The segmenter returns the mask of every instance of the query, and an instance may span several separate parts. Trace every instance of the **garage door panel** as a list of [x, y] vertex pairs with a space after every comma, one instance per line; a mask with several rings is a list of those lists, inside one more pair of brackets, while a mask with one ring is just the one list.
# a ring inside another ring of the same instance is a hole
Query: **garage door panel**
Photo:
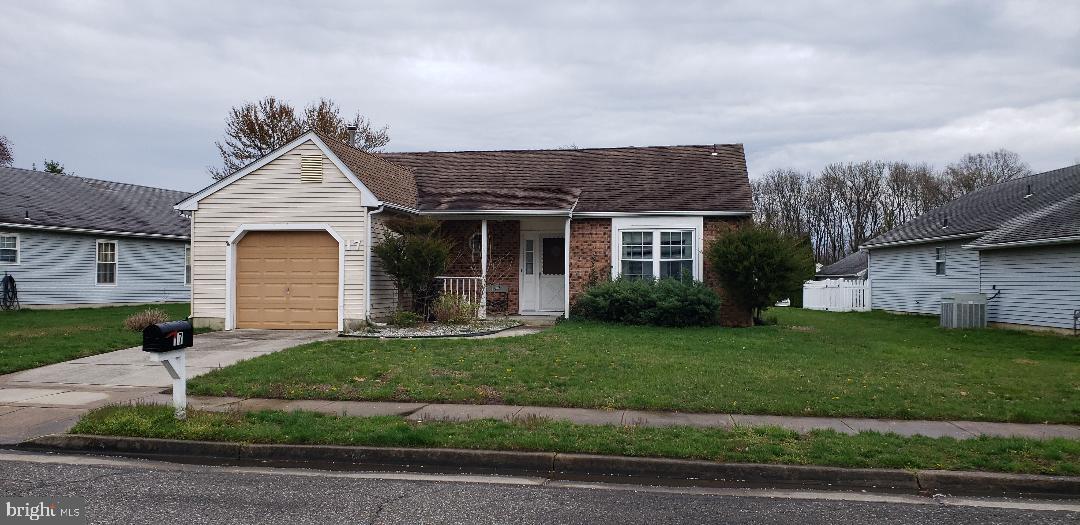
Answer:
[[250, 232], [237, 244], [236, 279], [236, 323], [238, 328], [299, 329], [322, 328], [337, 328], [337, 317], [339, 250], [337, 241], [326, 232], [316, 231], [304, 232]]

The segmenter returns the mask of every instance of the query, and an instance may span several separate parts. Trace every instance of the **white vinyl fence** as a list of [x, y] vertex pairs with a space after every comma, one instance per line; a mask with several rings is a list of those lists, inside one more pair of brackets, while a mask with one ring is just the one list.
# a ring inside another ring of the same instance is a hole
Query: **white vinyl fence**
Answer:
[[870, 285], [869, 280], [856, 280], [834, 279], [833, 280], [811, 281], [804, 282], [803, 293], [803, 307], [807, 309], [842, 312], [847, 311], [869, 311], [871, 306]]

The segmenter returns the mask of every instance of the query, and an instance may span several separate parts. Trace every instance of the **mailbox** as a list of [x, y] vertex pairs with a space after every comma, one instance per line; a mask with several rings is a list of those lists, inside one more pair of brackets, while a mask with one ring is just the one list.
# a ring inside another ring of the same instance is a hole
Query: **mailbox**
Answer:
[[193, 325], [188, 321], [172, 321], [148, 326], [143, 331], [143, 350], [149, 352], [167, 352], [193, 347]]

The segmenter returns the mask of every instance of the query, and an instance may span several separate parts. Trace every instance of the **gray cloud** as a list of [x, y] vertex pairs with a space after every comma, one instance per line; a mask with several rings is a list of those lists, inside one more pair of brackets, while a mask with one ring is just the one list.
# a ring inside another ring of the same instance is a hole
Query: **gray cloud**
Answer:
[[204, 167], [217, 161], [212, 142], [220, 137], [225, 113], [235, 104], [273, 93], [300, 105], [324, 95], [391, 127], [391, 150], [474, 149], [733, 142], [745, 142], [753, 175], [782, 165], [811, 170], [836, 160], [909, 159], [943, 164], [967, 152], [1007, 147], [1018, 151], [1038, 170], [1080, 161], [1080, 5], [1075, 2], [972, 2], [682, 2], [666, 5], [662, 2], [413, 2], [183, 2], [42, 2], [6, 4], [0, 24], [0, 132], [14, 141], [17, 166], [56, 157], [82, 175], [191, 190], [208, 182]]

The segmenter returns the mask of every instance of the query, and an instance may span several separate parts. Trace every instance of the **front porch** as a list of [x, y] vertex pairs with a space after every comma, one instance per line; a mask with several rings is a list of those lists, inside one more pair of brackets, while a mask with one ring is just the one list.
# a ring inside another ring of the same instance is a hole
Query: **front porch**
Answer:
[[570, 221], [568, 216], [506, 216], [488, 217], [481, 216], [442, 220], [442, 233], [453, 245], [447, 271], [439, 279], [443, 292], [462, 296], [479, 305], [479, 315], [519, 315], [529, 317], [569, 316], [570, 298]]

